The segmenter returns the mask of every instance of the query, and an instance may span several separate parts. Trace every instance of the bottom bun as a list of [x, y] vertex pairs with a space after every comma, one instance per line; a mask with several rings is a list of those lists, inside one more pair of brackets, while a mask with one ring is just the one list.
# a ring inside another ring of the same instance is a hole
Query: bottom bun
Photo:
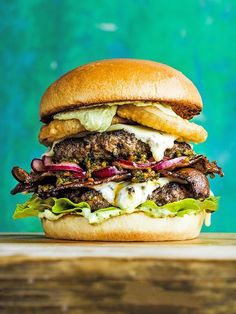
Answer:
[[204, 219], [204, 213], [196, 215], [185, 215], [184, 217], [164, 218], [152, 218], [142, 213], [135, 213], [111, 218], [100, 224], [94, 225], [89, 224], [87, 219], [83, 217], [75, 215], [67, 215], [55, 221], [51, 221], [46, 219], [42, 219], [42, 223], [46, 236], [50, 238], [72, 240], [103, 241], [161, 241], [180, 240], [193, 239], [199, 235]]

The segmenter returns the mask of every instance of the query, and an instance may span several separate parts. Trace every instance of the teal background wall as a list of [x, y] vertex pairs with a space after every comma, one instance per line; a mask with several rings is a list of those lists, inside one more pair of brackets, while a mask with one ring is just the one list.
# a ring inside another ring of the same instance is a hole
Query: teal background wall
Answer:
[[206, 143], [196, 146], [197, 151], [207, 155], [212, 160], [217, 159], [219, 164], [224, 168], [225, 175], [223, 179], [217, 178], [211, 181], [211, 187], [215, 194], [222, 196], [219, 211], [213, 215], [213, 225], [206, 230], [231, 232], [236, 231], [235, 206], [235, 163], [236, 149], [235, 145], [236, 89], [236, 1], [232, 0], [179, 0], [99, 0], [73, 1], [47, 0], [17, 1], [2, 0], [0, 6], [0, 32], [1, 36], [0, 47], [1, 72], [0, 79], [0, 123], [1, 127], [0, 166], [0, 192], [1, 206], [0, 231], [41, 231], [38, 219], [23, 219], [14, 221], [11, 217], [16, 203], [26, 200], [27, 196], [19, 195], [14, 197], [9, 194], [10, 189], [16, 184], [10, 173], [12, 166], [18, 165], [29, 170], [31, 159], [41, 155], [45, 148], [38, 143], [37, 137], [40, 126], [38, 112], [40, 98], [47, 86], [62, 74], [79, 65], [98, 59], [124, 57], [150, 59], [166, 63], [182, 71], [196, 84], [202, 95], [205, 107], [203, 113], [194, 120], [208, 129], [209, 135]]

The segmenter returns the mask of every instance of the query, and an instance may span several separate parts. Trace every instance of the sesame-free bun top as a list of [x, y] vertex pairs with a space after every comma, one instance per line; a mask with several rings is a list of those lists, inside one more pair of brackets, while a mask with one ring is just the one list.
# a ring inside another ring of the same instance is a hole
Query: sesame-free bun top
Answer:
[[94, 62], [78, 67], [64, 75], [52, 84], [51, 84], [42, 97], [40, 107], [40, 114], [42, 121], [45, 121], [53, 115], [59, 112], [67, 110], [113, 102], [125, 102], [146, 101], [159, 102], [171, 105], [174, 111], [182, 117], [188, 119], [199, 113], [202, 109], [202, 100], [198, 91], [192, 82], [180, 72], [173, 68], [157, 62], [144, 60], [130, 59], [112, 59]]

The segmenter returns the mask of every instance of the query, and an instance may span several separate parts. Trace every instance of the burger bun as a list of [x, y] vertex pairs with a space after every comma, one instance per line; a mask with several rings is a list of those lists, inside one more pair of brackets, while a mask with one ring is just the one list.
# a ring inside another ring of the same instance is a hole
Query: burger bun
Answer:
[[204, 212], [194, 215], [186, 215], [183, 217], [161, 218], [152, 218], [143, 213], [134, 213], [127, 215], [123, 215], [109, 219], [99, 224], [90, 224], [86, 218], [72, 214], [64, 216], [58, 220], [52, 221], [46, 219], [42, 219], [42, 224], [47, 237], [57, 239], [95, 241], [166, 241], [183, 240], [196, 238], [199, 234], [204, 220]]

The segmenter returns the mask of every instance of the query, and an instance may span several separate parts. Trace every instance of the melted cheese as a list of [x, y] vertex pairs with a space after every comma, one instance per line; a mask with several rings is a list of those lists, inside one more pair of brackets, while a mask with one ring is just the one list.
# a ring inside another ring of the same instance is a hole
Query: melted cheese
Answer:
[[[111, 125], [112, 119], [116, 113], [117, 105], [121, 105], [131, 103], [137, 106], [146, 106], [151, 105], [156, 107], [165, 113], [171, 116], [176, 116], [176, 113], [172, 110], [170, 106], [163, 104], [148, 102], [136, 101], [138, 102], [126, 102], [106, 103], [106, 107], [101, 104], [101, 108], [98, 103], [96, 107], [87, 109], [80, 109], [67, 111], [54, 115], [54, 119], [64, 120], [73, 119], [78, 119], [87, 131], [95, 131], [100, 132], [118, 130], [123, 129], [130, 133], [135, 134], [136, 138], [146, 143], [150, 146], [151, 151], [155, 160], [158, 161], [162, 159], [164, 155], [164, 151], [168, 148], [172, 148], [177, 137], [176, 136], [163, 133], [150, 128], [138, 126], [134, 126], [122, 124]], [[53, 148], [57, 142], [55, 142], [50, 150], [45, 155], [52, 156], [53, 154]]]
[[45, 152], [41, 157], [41, 159], [43, 155], [51, 157], [54, 155], [54, 148], [56, 144], [63, 141], [67, 138], [79, 138], [84, 137], [90, 132], [84, 131], [86, 132], [82, 132], [76, 135], [65, 137], [53, 142], [51, 147], [49, 147], [47, 152]]
[[211, 213], [205, 213], [205, 220], [204, 221], [206, 227], [207, 225], [207, 227], [211, 225]]
[[114, 206], [125, 210], [129, 213], [133, 212], [136, 207], [145, 202], [155, 189], [164, 185], [171, 181], [166, 178], [161, 178], [155, 181], [149, 181], [141, 183], [119, 182], [110, 182], [99, 185], [94, 187], [95, 190], [101, 193], [104, 199]]
[[45, 155], [46, 156], [52, 157], [54, 154], [54, 148], [56, 144], [64, 140], [64, 137], [63, 139], [56, 141], [54, 141], [52, 145], [48, 150], [48, 151], [44, 153], [41, 157]]
[[160, 132], [157, 131], [150, 128], [138, 126], [134, 126], [123, 124], [117, 124], [110, 126], [107, 130], [107, 131], [111, 131], [123, 129], [128, 132], [134, 134], [136, 138], [144, 142], [149, 145], [152, 153], [155, 160], [158, 161], [162, 160], [164, 153], [167, 148], [172, 148], [174, 144], [175, 139], [177, 138], [175, 135], [171, 135]]
[[110, 182], [106, 183], [95, 186], [94, 187], [95, 190], [100, 192], [103, 196], [105, 200], [106, 200], [111, 204], [115, 206], [117, 206], [116, 203], [116, 198], [119, 193], [120, 193], [121, 189], [128, 185], [130, 183], [128, 182]]
[[[134, 134], [136, 138], [148, 144], [155, 160], [158, 161], [162, 160], [164, 153], [167, 148], [172, 148], [174, 144], [175, 139], [178, 138], [174, 135], [171, 135], [160, 132], [157, 131], [150, 128], [138, 126], [134, 126], [122, 124], [116, 124], [111, 126], [106, 130], [108, 131], [112, 131], [119, 130], [123, 129], [130, 133]], [[52, 147], [43, 155], [49, 156], [53, 156], [54, 152], [53, 151], [55, 145], [60, 142], [64, 140], [65, 138], [62, 139], [54, 142], [53, 143]], [[72, 136], [70, 137], [82, 137], [81, 132], [80, 134]]]

